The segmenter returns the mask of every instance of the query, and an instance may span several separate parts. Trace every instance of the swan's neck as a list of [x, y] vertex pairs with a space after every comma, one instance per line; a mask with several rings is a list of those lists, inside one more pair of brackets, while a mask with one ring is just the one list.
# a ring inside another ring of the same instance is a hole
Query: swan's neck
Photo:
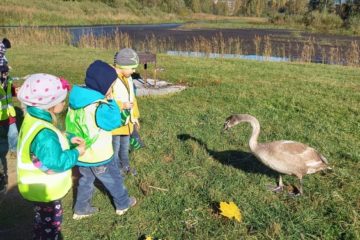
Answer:
[[249, 146], [252, 152], [254, 152], [257, 147], [258, 143], [257, 141], [260, 131], [260, 125], [258, 121], [254, 118], [247, 121], [251, 124], [252, 130], [252, 134], [249, 141]]

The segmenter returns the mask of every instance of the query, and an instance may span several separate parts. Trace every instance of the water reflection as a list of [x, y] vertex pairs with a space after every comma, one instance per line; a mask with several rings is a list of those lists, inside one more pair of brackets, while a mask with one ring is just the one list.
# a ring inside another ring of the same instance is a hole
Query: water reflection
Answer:
[[167, 51], [166, 53], [167, 55], [176, 56], [197, 57], [217, 58], [236, 59], [245, 59], [250, 60], [265, 61], [282, 62], [286, 62], [290, 61], [289, 58], [284, 57], [268, 56], [251, 55], [231, 54], [208, 53], [200, 52], [196, 52], [176, 51]]
[[143, 31], [150, 32], [154, 31], [174, 29], [182, 25], [180, 24], [171, 23], [167, 24], [151, 24], [147, 25], [141, 24], [116, 25], [111, 25], [89, 26], [83, 26], [63, 27], [69, 30], [73, 37], [73, 43], [76, 44], [83, 35], [87, 35], [91, 34], [97, 37], [102, 36], [113, 36], [117, 32], [136, 32], [140, 33]]

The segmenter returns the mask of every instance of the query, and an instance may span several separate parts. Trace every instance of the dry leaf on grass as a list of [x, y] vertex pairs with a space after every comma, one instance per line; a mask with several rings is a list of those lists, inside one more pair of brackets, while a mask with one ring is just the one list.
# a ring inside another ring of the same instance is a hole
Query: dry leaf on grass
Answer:
[[230, 203], [224, 202], [220, 202], [220, 206], [219, 210], [221, 211], [220, 214], [230, 219], [234, 218], [239, 222], [241, 222], [242, 218], [240, 211], [240, 210], [234, 202], [228, 202]]

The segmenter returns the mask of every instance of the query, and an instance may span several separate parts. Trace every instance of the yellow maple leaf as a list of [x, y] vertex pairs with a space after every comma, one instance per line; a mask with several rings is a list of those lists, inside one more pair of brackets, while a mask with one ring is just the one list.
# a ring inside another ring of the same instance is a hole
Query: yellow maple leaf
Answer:
[[239, 222], [241, 222], [242, 218], [240, 211], [240, 210], [234, 202], [228, 202], [230, 203], [224, 202], [220, 202], [220, 210], [221, 210], [220, 214], [230, 219], [234, 218], [233, 217]]
[[154, 239], [150, 236], [147, 236], [145, 240], [152, 240]]

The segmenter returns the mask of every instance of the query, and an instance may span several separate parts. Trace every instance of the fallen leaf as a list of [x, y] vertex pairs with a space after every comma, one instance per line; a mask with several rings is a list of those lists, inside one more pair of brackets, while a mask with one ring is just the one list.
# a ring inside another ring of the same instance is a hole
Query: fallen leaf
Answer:
[[220, 202], [220, 214], [230, 219], [234, 218], [233, 217], [239, 222], [241, 222], [242, 218], [240, 211], [240, 210], [234, 202], [228, 202], [230, 203], [224, 202]]

